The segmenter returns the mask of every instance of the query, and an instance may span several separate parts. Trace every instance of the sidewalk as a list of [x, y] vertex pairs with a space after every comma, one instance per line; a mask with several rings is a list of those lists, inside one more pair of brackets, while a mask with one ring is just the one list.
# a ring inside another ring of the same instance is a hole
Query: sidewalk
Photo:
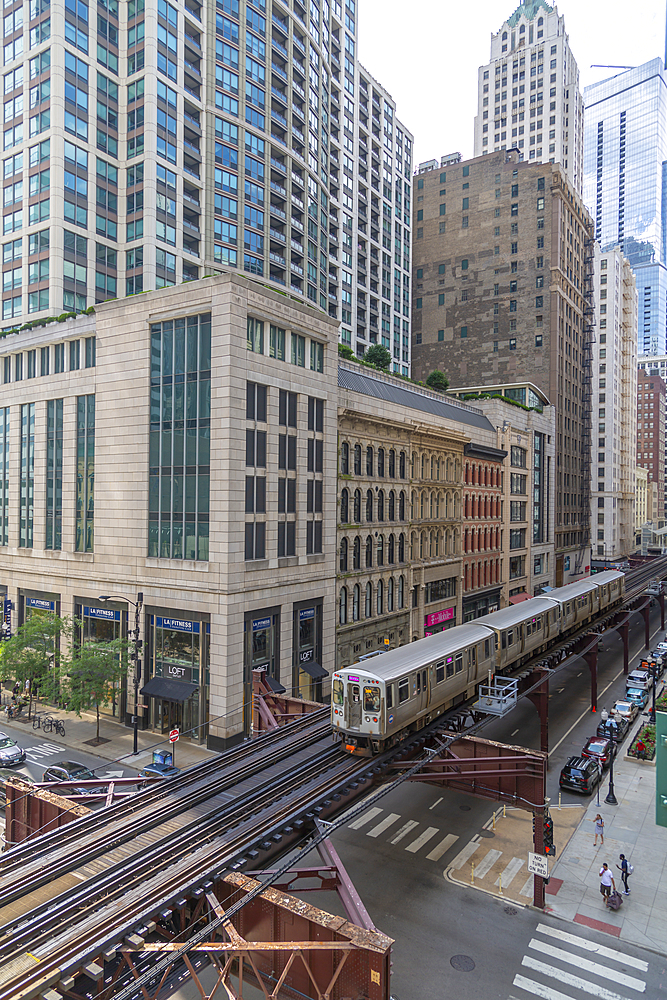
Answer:
[[66, 732], [66, 737], [57, 736], [55, 732], [45, 733], [40, 729], [32, 729], [32, 720], [27, 720], [27, 706], [19, 719], [9, 720], [3, 711], [0, 715], [0, 730], [11, 731], [20, 744], [22, 734], [30, 733], [34, 737], [53, 744], [62, 745], [64, 750], [93, 753], [108, 761], [121, 762], [129, 767], [140, 769], [152, 761], [153, 750], [170, 750], [174, 752], [174, 765], [183, 769], [215, 756], [215, 752], [183, 738], [171, 746], [166, 736], [150, 731], [138, 731], [138, 754], [133, 756], [133, 730], [105, 716], [100, 717], [100, 738], [105, 741], [95, 746], [96, 726], [95, 714], [83, 712], [80, 718], [73, 713], [55, 709], [50, 710], [48, 705], [36, 704], [37, 712], [45, 712], [64, 721]]
[[[546, 913], [603, 931], [619, 939], [663, 954], [667, 954], [667, 829], [655, 824], [656, 766], [619, 755], [614, 766], [614, 790], [619, 805], [608, 805], [604, 800], [607, 793], [608, 775], [604, 777], [600, 792], [600, 808], [593, 796], [580, 823], [551, 870], [551, 880], [547, 888]], [[610, 866], [619, 892], [623, 888], [617, 867], [620, 853], [624, 853], [635, 870], [629, 878], [630, 896], [622, 896], [623, 906], [615, 912], [605, 908], [599, 889], [599, 871], [604, 860]], [[604, 846], [594, 847], [594, 817], [599, 811], [605, 822]], [[635, 724], [623, 746], [628, 747], [640, 724]], [[559, 811], [551, 807], [555, 823]]]

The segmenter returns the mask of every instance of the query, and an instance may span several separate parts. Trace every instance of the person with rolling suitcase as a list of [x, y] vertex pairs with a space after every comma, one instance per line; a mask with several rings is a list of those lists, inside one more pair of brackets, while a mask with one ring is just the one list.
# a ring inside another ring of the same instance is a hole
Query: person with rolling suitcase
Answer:
[[613, 889], [614, 893], [616, 892], [614, 878], [606, 862], [602, 864], [599, 874], [601, 880], [600, 887], [600, 891], [604, 898], [605, 906], [609, 905], [609, 899]]

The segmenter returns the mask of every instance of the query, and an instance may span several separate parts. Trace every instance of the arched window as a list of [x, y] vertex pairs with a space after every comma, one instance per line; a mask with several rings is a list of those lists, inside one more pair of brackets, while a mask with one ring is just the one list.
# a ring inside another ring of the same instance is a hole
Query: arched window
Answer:
[[404, 607], [404, 578], [401, 574], [398, 581], [398, 608], [401, 609]]
[[360, 536], [355, 536], [353, 544], [353, 569], [356, 570], [360, 569], [361, 565], [361, 541]]
[[388, 521], [395, 521], [395, 494], [394, 490], [390, 490], [388, 497]]
[[505, 30], [502, 35], [502, 41], [506, 41], [507, 39], [507, 33]]
[[437, 517], [436, 510], [436, 502], [435, 493], [431, 491], [430, 496], [430, 505], [429, 509], [430, 511], [429, 516], [432, 520], [436, 515]]
[[395, 464], [395, 449], [390, 449], [388, 456], [388, 474], [390, 478], [395, 478], [396, 471]]
[[356, 488], [354, 495], [354, 500], [353, 519], [356, 524], [361, 523], [361, 490]]
[[411, 478], [414, 479], [416, 474], [418, 474], [418, 456], [416, 452], [412, 452], [411, 457]]
[[411, 519], [415, 519], [416, 515], [417, 505], [417, 496], [415, 491], [413, 490], [411, 494]]
[[348, 558], [348, 542], [346, 538], [342, 538], [340, 545], [340, 572], [347, 572]]
[[344, 524], [348, 523], [349, 515], [349, 492], [347, 488], [344, 488], [341, 493], [340, 512], [340, 522]]
[[435, 457], [431, 455], [430, 468], [430, 476], [431, 480], [435, 479], [436, 463]]
[[366, 522], [373, 522], [373, 492], [369, 489], [366, 494]]
[[369, 619], [372, 615], [372, 585], [369, 581], [366, 586], [365, 599], [365, 617]]
[[367, 568], [371, 568], [373, 565], [373, 543], [372, 536], [368, 534], [366, 541], [365, 563]]
[[410, 559], [412, 560], [416, 558], [417, 536], [416, 532], [412, 532], [410, 538]]
[[435, 549], [434, 553], [435, 557], [440, 557], [441, 541], [441, 532], [438, 530], [435, 534]]
[[376, 607], [378, 616], [383, 614], [383, 581], [379, 580], [377, 584], [376, 597]]
[[[544, 22], [543, 17], [539, 17], [538, 20], [538, 27], [542, 27]], [[503, 40], [507, 39], [506, 38], [506, 34], [508, 33], [504, 33]]]
[[429, 557], [433, 557], [436, 553], [435, 549], [436, 549], [435, 543], [436, 533], [431, 530], [429, 540]]
[[399, 476], [402, 480], [406, 478], [406, 456], [404, 451], [401, 451], [399, 457]]
[[388, 539], [387, 554], [387, 564], [392, 565], [395, 561], [395, 538], [393, 534], [390, 534]]
[[354, 471], [355, 475], [361, 475], [361, 464], [362, 450], [360, 444], [356, 444], [354, 447]]
[[376, 566], [384, 566], [384, 536], [380, 534], [377, 539], [376, 552], [377, 559], [376, 560]]
[[384, 502], [385, 498], [383, 490], [379, 490], [377, 498], [377, 521], [384, 521]]
[[341, 474], [345, 475], [349, 475], [349, 445], [347, 442], [343, 442], [341, 446]]
[[388, 582], [387, 589], [387, 611], [391, 613], [394, 609], [394, 579], [390, 578]]
[[344, 626], [347, 622], [347, 588], [342, 587], [340, 591], [339, 604], [339, 623]]
[[400, 533], [398, 541], [398, 562], [402, 564], [405, 560], [405, 537], [403, 533]]
[[399, 512], [398, 517], [401, 521], [405, 520], [405, 492], [401, 490], [399, 498]]
[[377, 464], [377, 474], [380, 478], [385, 476], [385, 451], [382, 447], [378, 449]]
[[421, 461], [421, 478], [425, 480], [427, 473], [427, 460], [426, 455], [422, 454]]
[[419, 558], [422, 559], [426, 556], [426, 536], [425, 532], [421, 532], [420, 537], [420, 545]]
[[374, 457], [373, 446], [368, 446], [366, 450], [366, 472], [367, 476], [373, 476]]
[[353, 600], [352, 615], [353, 621], [358, 621], [360, 616], [360, 587], [358, 584], [353, 587]]
[[425, 491], [422, 491], [420, 498], [420, 519], [424, 519], [425, 515], [425, 511], [427, 508], [427, 495]]

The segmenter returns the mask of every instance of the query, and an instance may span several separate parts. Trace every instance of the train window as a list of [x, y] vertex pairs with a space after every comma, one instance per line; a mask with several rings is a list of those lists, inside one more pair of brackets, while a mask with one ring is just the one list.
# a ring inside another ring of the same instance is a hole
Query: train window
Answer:
[[490, 657], [490, 640], [486, 638], [484, 645], [484, 654], [486, 660]]
[[334, 704], [339, 705], [343, 705], [344, 695], [344, 686], [342, 681], [338, 679], [334, 679], [332, 691]]
[[364, 710], [366, 712], [379, 712], [380, 708], [380, 688], [375, 686], [365, 686], [363, 690]]
[[447, 664], [446, 668], [447, 678], [453, 676], [454, 672], [454, 662], [453, 657], [448, 657], [446, 662]]
[[440, 661], [440, 662], [436, 664], [436, 683], [440, 683], [444, 680], [445, 672], [445, 666], [444, 661]]
[[506, 633], [503, 632], [502, 635], [502, 649], [505, 649], [506, 647]]
[[427, 671], [425, 670], [423, 671], [422, 672], [422, 686], [425, 693], [427, 689]]
[[419, 671], [417, 671], [416, 676], [416, 690], [417, 692], [421, 692], [421, 676]]
[[542, 628], [542, 621], [541, 617], [540, 617], [536, 619], [535, 624], [536, 629], [539, 630]]
[[386, 696], [387, 708], [389, 709], [393, 708], [393, 685], [386, 685]]
[[477, 661], [477, 649], [474, 645], [470, 650], [470, 661], [472, 666], [475, 666]]
[[456, 673], [462, 672], [463, 668], [463, 657], [461, 652], [456, 654]]
[[507, 633], [507, 645], [509, 646], [513, 644], [514, 640], [513, 630], [508, 630]]
[[400, 704], [408, 700], [410, 696], [410, 683], [408, 678], [399, 681], [398, 690], [399, 704]]

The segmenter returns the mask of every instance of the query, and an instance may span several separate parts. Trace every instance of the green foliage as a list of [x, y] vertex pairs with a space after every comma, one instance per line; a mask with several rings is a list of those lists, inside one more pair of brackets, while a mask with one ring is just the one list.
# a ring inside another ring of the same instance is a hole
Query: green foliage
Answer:
[[355, 356], [354, 352], [350, 346], [338, 343], [338, 355], [346, 360], [355, 360]]
[[426, 379], [426, 385], [433, 390], [444, 393], [449, 389], [449, 381], [446, 375], [441, 370], [435, 370], [430, 373]]
[[381, 344], [374, 344], [368, 348], [364, 354], [363, 359], [366, 362], [374, 365], [378, 368], [384, 370], [389, 370], [392, 360], [389, 350]]
[[30, 715], [33, 695], [36, 685], [46, 698], [57, 697], [60, 654], [58, 648], [58, 642], [61, 637], [70, 637], [72, 630], [71, 619], [61, 618], [49, 612], [44, 613], [36, 612], [22, 625], [16, 631], [12, 638], [2, 643], [2, 673], [4, 678], [17, 681], [24, 690], [26, 681], [29, 681], [29, 717]]
[[90, 641], [83, 645], [72, 649], [66, 663], [66, 672], [61, 682], [61, 699], [66, 702], [68, 708], [80, 716], [82, 711], [94, 709], [96, 713], [97, 725], [97, 737], [99, 741], [99, 719], [100, 707], [111, 702], [118, 684], [127, 671], [128, 639], [117, 639], [112, 641]]

